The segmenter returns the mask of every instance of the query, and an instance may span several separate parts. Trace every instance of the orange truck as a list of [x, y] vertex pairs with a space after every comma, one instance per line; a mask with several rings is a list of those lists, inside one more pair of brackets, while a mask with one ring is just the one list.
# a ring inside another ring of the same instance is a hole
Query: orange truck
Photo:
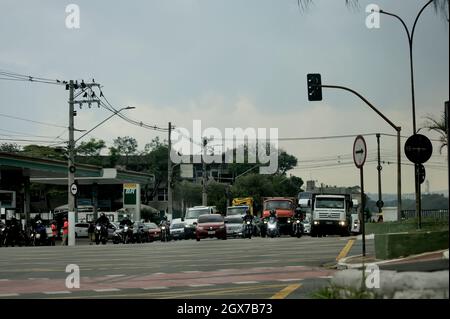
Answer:
[[297, 206], [297, 198], [293, 197], [263, 197], [263, 211], [262, 218], [268, 218], [271, 210], [275, 210], [279, 225], [280, 229], [280, 233], [285, 234], [289, 234], [291, 231], [291, 224], [287, 221], [289, 221], [294, 217]]

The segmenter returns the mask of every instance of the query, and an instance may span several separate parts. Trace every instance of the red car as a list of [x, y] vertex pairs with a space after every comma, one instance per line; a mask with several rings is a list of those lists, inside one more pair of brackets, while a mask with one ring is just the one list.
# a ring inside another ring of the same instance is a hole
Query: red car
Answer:
[[148, 238], [150, 242], [152, 242], [156, 240], [160, 240], [161, 228], [154, 223], [149, 223], [145, 225], [148, 227]]
[[196, 240], [199, 241], [203, 238], [216, 238], [226, 240], [227, 238], [225, 223], [223, 215], [218, 214], [208, 214], [204, 215], [199, 215], [196, 230]]

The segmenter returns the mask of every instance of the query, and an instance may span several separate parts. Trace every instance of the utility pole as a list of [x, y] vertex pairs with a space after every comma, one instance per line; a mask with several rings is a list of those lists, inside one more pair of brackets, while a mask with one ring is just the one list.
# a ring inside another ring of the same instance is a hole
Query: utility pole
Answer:
[[[449, 192], [450, 190], [450, 147], [449, 142], [450, 122], [450, 110], [449, 101], [445, 101], [445, 124], [447, 136], [447, 154], [448, 176], [448, 180]], [[448, 194], [448, 211], [450, 211], [450, 191]]]
[[172, 126], [170, 121], [168, 124], [168, 212], [169, 216], [173, 216], [173, 205], [172, 184], [172, 172], [173, 166], [172, 168], [171, 154], [171, 150], [172, 146], [171, 141], [171, 136]]
[[75, 178], [75, 157], [74, 150], [75, 146], [74, 137], [74, 118], [75, 114], [74, 107], [74, 82], [71, 80], [69, 83], [69, 131], [68, 154], [68, 221], [69, 225], [68, 244], [70, 246], [75, 246], [75, 196], [77, 195], [72, 194], [71, 186], [74, 184]]
[[402, 200], [401, 177], [401, 127], [397, 127], [397, 220], [399, 221], [401, 220], [402, 206]]
[[[100, 100], [95, 98], [95, 94], [92, 90], [92, 87], [100, 87], [100, 84], [94, 83], [87, 84], [83, 81], [79, 85], [77, 81], [70, 80], [66, 86], [66, 90], [69, 90], [69, 124], [68, 161], [68, 222], [69, 226], [68, 233], [68, 246], [75, 246], [75, 241], [76, 205], [77, 186], [75, 186], [75, 174], [76, 170], [75, 159], [75, 144], [76, 142], [74, 138], [74, 117], [78, 114], [74, 109], [74, 104], [79, 104], [80, 108], [84, 103], [88, 103], [90, 108], [92, 103], [96, 103], [100, 106]], [[89, 98], [86, 100], [76, 100], [75, 91], [81, 87], [82, 90], [77, 96], [84, 92], [83, 98]], [[90, 96], [88, 96], [88, 91], [90, 91]]]
[[203, 145], [202, 165], [202, 204], [203, 206], [207, 206], [207, 180], [206, 163], [205, 161], [207, 149], [207, 139], [206, 136], [203, 140], [202, 147]]
[[376, 134], [377, 142], [377, 154], [378, 164], [377, 168], [378, 172], [378, 201], [377, 203], [379, 217], [380, 215], [381, 217], [383, 204], [382, 199], [381, 179], [381, 171], [382, 169], [380, 155], [380, 134], [378, 133]]

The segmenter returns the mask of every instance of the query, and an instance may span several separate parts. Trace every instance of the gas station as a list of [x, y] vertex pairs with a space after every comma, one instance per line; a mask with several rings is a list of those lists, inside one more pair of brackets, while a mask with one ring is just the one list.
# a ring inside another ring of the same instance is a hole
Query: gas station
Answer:
[[[1, 211], [0, 220], [5, 221], [10, 220], [13, 216], [20, 220], [24, 226], [34, 217], [31, 208], [30, 188], [31, 184], [58, 185], [65, 186], [65, 199], [67, 204], [68, 176], [67, 161], [37, 158], [16, 154], [0, 152], [0, 203]], [[120, 199], [119, 208], [124, 208], [133, 220], [140, 220], [141, 203], [140, 198], [140, 187], [153, 183], [153, 175], [138, 172], [122, 170], [114, 168], [103, 168], [99, 166], [81, 164], [77, 164], [75, 178], [76, 190], [71, 194], [77, 198], [81, 188], [85, 191], [84, 201], [89, 201], [94, 210], [93, 214], [95, 219], [100, 202], [98, 195], [102, 190], [105, 195], [111, 197], [114, 189], [115, 197]], [[45, 211], [45, 219], [51, 220], [54, 216], [47, 216]], [[75, 212], [75, 223], [79, 220], [78, 216]], [[108, 198], [109, 202], [115, 198]]]

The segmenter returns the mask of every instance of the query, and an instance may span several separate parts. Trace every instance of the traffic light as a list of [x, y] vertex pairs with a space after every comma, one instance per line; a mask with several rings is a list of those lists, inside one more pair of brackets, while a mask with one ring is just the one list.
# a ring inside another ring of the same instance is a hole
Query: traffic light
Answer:
[[311, 101], [321, 101], [322, 99], [321, 74], [307, 74], [308, 95], [308, 100]]

